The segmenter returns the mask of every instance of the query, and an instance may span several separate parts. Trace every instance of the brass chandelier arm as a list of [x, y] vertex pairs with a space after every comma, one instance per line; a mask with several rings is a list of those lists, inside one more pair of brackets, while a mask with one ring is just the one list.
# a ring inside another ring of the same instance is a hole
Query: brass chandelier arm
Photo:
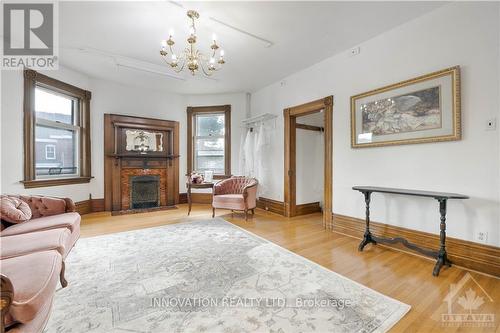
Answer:
[[[219, 58], [216, 60], [217, 53], [220, 48], [217, 44], [215, 35], [214, 34], [212, 46], [210, 46], [211, 52], [210, 51], [211, 56], [207, 59], [203, 55], [196, 47], [197, 37], [196, 32], [195, 19], [199, 19], [199, 14], [193, 10], [188, 10], [187, 15], [191, 21], [190, 28], [190, 33], [187, 39], [188, 45], [182, 55], [177, 55], [172, 48], [175, 43], [172, 37], [173, 33], [170, 33], [169, 38], [162, 42], [163, 45], [160, 51], [160, 54], [166, 63], [177, 73], [181, 72], [186, 67], [194, 76], [201, 66], [201, 71], [207, 76], [211, 76], [216, 71], [220, 70], [225, 62], [223, 49], [219, 51]], [[172, 62], [167, 59], [168, 53], [166, 49], [167, 45], [172, 58]]]
[[210, 67], [206, 69], [205, 66], [206, 66], [206, 62], [202, 62], [201, 65], [202, 70], [203, 72], [206, 76], [210, 76], [214, 74], [214, 72], [219, 70], [221, 68], [212, 67], [212, 69], [210, 69]]
[[[185, 66], [185, 62], [183, 58], [182, 61], [178, 62], [177, 63], [175, 66], [172, 66], [172, 63], [168, 62], [168, 60], [164, 57], [162, 57], [162, 58], [166, 64], [167, 64], [175, 71], [173, 72], [179, 73], [183, 70]], [[181, 63], [180, 67], [179, 64], [179, 63]]]

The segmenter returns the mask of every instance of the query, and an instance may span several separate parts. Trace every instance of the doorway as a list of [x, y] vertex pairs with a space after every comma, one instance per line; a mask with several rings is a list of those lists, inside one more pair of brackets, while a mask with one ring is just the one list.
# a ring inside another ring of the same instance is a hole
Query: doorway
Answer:
[[333, 95], [328, 97], [304, 104], [288, 108], [284, 110], [284, 192], [285, 217], [290, 217], [297, 216], [297, 165], [296, 161], [297, 145], [297, 128], [301, 128], [301, 124], [296, 121], [299, 117], [317, 113], [323, 113], [324, 133], [323, 132], [324, 144], [324, 149], [323, 153], [324, 161], [323, 170], [324, 174], [323, 181], [323, 226], [326, 228], [331, 228], [332, 218], [333, 166], [333, 130], [332, 126], [333, 114]]

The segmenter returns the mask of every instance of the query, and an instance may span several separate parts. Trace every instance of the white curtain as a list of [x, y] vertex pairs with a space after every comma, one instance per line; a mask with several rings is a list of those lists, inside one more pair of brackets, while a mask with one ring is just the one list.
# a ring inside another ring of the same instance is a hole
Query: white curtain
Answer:
[[245, 148], [246, 138], [248, 134], [249, 130], [248, 127], [247, 129], [243, 129], [241, 134], [240, 141], [239, 154], [238, 158], [239, 164], [239, 175], [245, 175], [246, 177], [246, 167]]
[[239, 162], [242, 175], [256, 178], [259, 182], [259, 193], [264, 193], [267, 181], [268, 170], [265, 161], [268, 154], [270, 139], [270, 125], [263, 122], [255, 124], [252, 130], [248, 129], [242, 134], [242, 141], [240, 144], [240, 158]]
[[252, 130], [248, 130], [247, 133], [244, 144], [244, 175], [249, 177], [253, 177], [254, 175], [254, 133]]

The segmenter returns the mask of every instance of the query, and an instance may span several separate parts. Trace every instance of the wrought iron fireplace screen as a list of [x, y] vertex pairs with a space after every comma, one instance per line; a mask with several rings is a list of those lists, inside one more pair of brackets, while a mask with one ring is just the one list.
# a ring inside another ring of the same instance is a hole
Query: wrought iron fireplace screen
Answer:
[[131, 186], [130, 195], [131, 208], [134, 209], [149, 208], [160, 207], [160, 177], [157, 175], [146, 175], [144, 176], [130, 176], [130, 182]]

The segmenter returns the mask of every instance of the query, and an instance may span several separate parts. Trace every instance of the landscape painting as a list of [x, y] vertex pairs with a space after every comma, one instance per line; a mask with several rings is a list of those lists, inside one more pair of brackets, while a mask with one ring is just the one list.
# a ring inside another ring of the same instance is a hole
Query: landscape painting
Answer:
[[363, 133], [370, 133], [374, 136], [417, 131], [423, 130], [440, 128], [442, 123], [440, 87], [438, 86], [403, 95], [378, 100], [361, 105], [362, 115], [362, 127]]
[[351, 96], [351, 147], [356, 148], [408, 144], [461, 140], [460, 66], [455, 66], [403, 81]]

